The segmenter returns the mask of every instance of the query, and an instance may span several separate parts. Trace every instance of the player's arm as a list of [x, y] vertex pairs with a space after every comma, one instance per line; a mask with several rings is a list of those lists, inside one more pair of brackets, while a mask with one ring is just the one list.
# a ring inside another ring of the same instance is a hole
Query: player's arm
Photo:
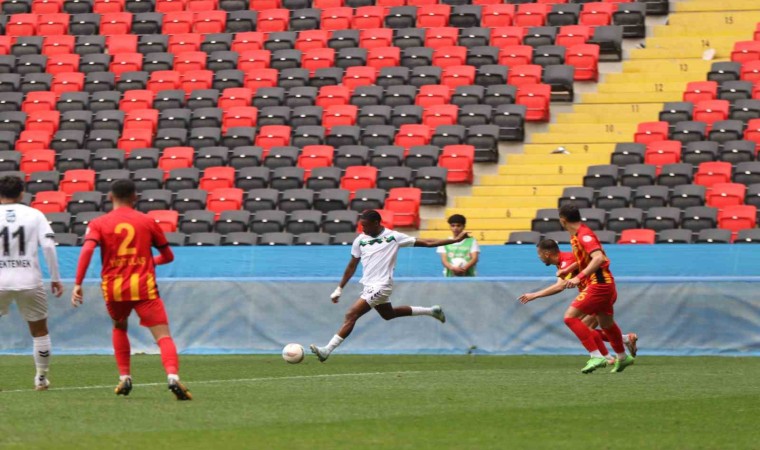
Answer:
[[331, 299], [333, 303], [337, 303], [342, 293], [342, 290], [355, 273], [357, 268], [360, 261], [360, 258], [352, 255], [351, 259], [347, 265], [340, 283], [338, 287], [335, 289], [331, 295]]
[[598, 270], [605, 260], [605, 256], [601, 249], [597, 249], [590, 253], [591, 259], [587, 267], [576, 276], [566, 282], [566, 288], [572, 288], [577, 287], [584, 279]]
[[578, 267], [578, 263], [577, 262], [573, 262], [573, 263], [569, 265], [564, 268], [557, 271], [556, 276], [559, 278], [564, 278], [569, 274], [576, 272]]
[[481, 252], [471, 252], [470, 255], [470, 260], [467, 264], [462, 267], [463, 272], [465, 273], [477, 264], [479, 259], [479, 253]]
[[449, 265], [448, 259], [446, 255], [446, 253], [441, 253], [440, 255], [442, 263], [442, 264], [446, 270], [447, 269], [452, 271], [456, 268], [450, 264]]
[[168, 244], [158, 248], [160, 254], [153, 257], [154, 261], [154, 265], [158, 266], [159, 265], [171, 263], [174, 259], [174, 255], [171, 248]]
[[83, 244], [78, 262], [74, 288], [73, 288], [71, 301], [73, 306], [76, 307], [83, 303], [83, 295], [82, 284], [86, 273], [97, 245], [96, 241], [87, 238]]
[[53, 238], [54, 232], [43, 215], [40, 220], [39, 233], [39, 243], [51, 277], [51, 291], [56, 297], [60, 297], [63, 292], [63, 286], [61, 282], [55, 242]]
[[444, 246], [460, 242], [469, 237], [469, 233], [463, 232], [456, 237], [452, 239], [416, 239], [413, 246], [416, 247], [423, 247], [427, 248]]
[[163, 231], [156, 222], [152, 222], [150, 229], [151, 233], [152, 245], [159, 250], [159, 255], [154, 256], [153, 261], [155, 266], [171, 263], [174, 259], [174, 255], [172, 249], [171, 249]]
[[551, 296], [556, 294], [562, 292], [565, 288], [566, 281], [560, 278], [558, 278], [556, 283], [541, 290], [536, 292], [522, 294], [518, 299], [522, 304], [526, 304], [530, 302], [539, 298]]

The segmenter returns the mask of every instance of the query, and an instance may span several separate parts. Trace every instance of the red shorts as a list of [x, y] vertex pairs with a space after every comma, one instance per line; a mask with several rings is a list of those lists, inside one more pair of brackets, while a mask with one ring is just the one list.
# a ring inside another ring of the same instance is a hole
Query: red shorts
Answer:
[[122, 321], [127, 319], [134, 309], [140, 319], [140, 326], [149, 327], [168, 324], [168, 320], [162, 299], [158, 298], [153, 300], [125, 301], [107, 301], [106, 306], [110, 316], [115, 321]]
[[617, 294], [615, 284], [590, 284], [579, 294], [571, 304], [571, 306], [578, 309], [588, 315], [599, 314], [612, 315], [614, 311], [613, 306], [617, 298]]

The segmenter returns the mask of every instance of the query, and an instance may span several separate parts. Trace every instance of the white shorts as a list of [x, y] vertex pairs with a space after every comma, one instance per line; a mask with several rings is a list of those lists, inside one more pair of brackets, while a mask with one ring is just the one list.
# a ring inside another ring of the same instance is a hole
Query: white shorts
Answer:
[[367, 302], [369, 306], [374, 307], [381, 304], [390, 303], [390, 297], [392, 293], [392, 286], [364, 286], [361, 296], [361, 298]]
[[0, 291], [0, 316], [7, 315], [9, 310], [10, 304], [15, 300], [22, 317], [28, 322], [32, 322], [42, 320], [47, 318], [47, 297], [44, 287], [34, 288], [34, 289], [6, 291]]

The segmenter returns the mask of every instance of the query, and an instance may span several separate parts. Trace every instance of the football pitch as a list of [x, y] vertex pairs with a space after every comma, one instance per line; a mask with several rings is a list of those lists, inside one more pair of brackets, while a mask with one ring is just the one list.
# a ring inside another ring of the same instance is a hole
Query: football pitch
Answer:
[[181, 356], [181, 371], [195, 398], [192, 402], [178, 402], [167, 390], [158, 355], [133, 355], [134, 390], [128, 398], [112, 394], [117, 378], [111, 356], [55, 356], [50, 376], [53, 384], [48, 392], [32, 391], [33, 364], [30, 357], [0, 356], [0, 448], [91, 449], [213, 449], [220, 448], [275, 449], [760, 449], [760, 358], [639, 357], [636, 365], [617, 375], [604, 370], [586, 376], [579, 373], [585, 357], [509, 356], [356, 356], [337, 353], [324, 365], [309, 357], [300, 365], [287, 365], [278, 355]]

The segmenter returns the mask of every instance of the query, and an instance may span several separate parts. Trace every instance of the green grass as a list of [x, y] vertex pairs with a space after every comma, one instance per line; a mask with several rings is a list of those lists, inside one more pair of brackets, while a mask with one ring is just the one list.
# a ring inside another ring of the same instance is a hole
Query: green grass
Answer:
[[128, 398], [114, 396], [112, 389], [117, 379], [113, 359], [101, 356], [55, 357], [51, 374], [52, 390], [38, 393], [31, 389], [33, 373], [31, 357], [0, 356], [0, 448], [192, 449], [233, 448], [281, 449], [658, 449], [759, 449], [760, 385], [760, 358], [685, 358], [643, 357], [621, 375], [605, 371], [581, 376], [584, 357], [360, 356], [337, 354], [323, 365], [310, 358], [300, 365], [287, 365], [277, 356], [182, 356], [182, 374], [196, 400], [178, 403], [167, 390], [158, 356], [133, 356], [133, 375], [137, 384]]

